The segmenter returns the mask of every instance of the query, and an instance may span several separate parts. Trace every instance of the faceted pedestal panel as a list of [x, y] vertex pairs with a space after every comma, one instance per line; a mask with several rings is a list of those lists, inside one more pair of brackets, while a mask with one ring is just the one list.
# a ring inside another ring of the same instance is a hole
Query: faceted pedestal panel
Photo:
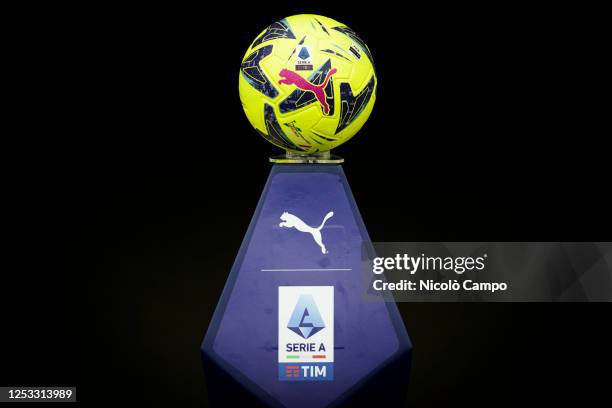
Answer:
[[402, 403], [409, 375], [412, 347], [395, 304], [366, 300], [363, 295], [362, 280], [363, 246], [372, 247], [341, 165], [300, 165], [278, 164], [273, 167], [201, 347], [210, 400], [213, 405], [241, 404], [313, 408], [359, 401], [368, 402]]

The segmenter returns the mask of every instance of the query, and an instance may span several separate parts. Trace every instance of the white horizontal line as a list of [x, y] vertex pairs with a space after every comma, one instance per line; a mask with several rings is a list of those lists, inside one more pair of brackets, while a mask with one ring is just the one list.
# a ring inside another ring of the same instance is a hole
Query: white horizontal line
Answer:
[[350, 271], [353, 269], [349, 268], [323, 268], [315, 269], [311, 268], [295, 269], [279, 268], [281, 269], [261, 269], [262, 272], [266, 272], [285, 271]]

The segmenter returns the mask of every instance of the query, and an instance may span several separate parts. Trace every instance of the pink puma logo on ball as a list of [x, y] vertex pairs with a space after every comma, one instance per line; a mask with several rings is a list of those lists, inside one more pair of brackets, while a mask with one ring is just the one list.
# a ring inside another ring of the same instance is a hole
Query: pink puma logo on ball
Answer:
[[333, 74], [337, 72], [336, 68], [332, 68], [327, 74], [324, 81], [320, 85], [316, 85], [303, 78], [297, 73], [287, 69], [282, 69], [278, 75], [282, 77], [278, 84], [296, 85], [300, 90], [312, 92], [322, 106], [325, 114], [328, 114], [330, 109], [326, 99], [326, 95], [324, 90]]

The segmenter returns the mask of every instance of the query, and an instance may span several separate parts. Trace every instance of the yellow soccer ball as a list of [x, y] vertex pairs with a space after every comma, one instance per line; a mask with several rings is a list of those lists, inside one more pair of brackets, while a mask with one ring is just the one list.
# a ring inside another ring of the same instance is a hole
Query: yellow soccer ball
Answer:
[[370, 115], [374, 104], [377, 81], [371, 53], [366, 45], [355, 32], [343, 24], [323, 16], [305, 14], [288, 17], [269, 26], [256, 38], [247, 51], [240, 67], [239, 84], [240, 97], [245, 113], [253, 127], [267, 140], [279, 147], [293, 152], [312, 153], [327, 151], [347, 141], [358, 132]]

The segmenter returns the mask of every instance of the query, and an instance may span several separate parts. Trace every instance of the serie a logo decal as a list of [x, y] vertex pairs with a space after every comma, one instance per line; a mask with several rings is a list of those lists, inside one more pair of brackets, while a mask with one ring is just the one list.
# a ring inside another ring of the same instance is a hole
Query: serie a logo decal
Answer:
[[333, 381], [334, 341], [334, 286], [280, 286], [279, 291], [279, 340], [278, 344], [279, 380], [284, 381]]
[[299, 50], [297, 54], [296, 63], [295, 67], [296, 71], [302, 71], [307, 70], [312, 71], [313, 67], [311, 57], [311, 52], [308, 47], [304, 45]]

